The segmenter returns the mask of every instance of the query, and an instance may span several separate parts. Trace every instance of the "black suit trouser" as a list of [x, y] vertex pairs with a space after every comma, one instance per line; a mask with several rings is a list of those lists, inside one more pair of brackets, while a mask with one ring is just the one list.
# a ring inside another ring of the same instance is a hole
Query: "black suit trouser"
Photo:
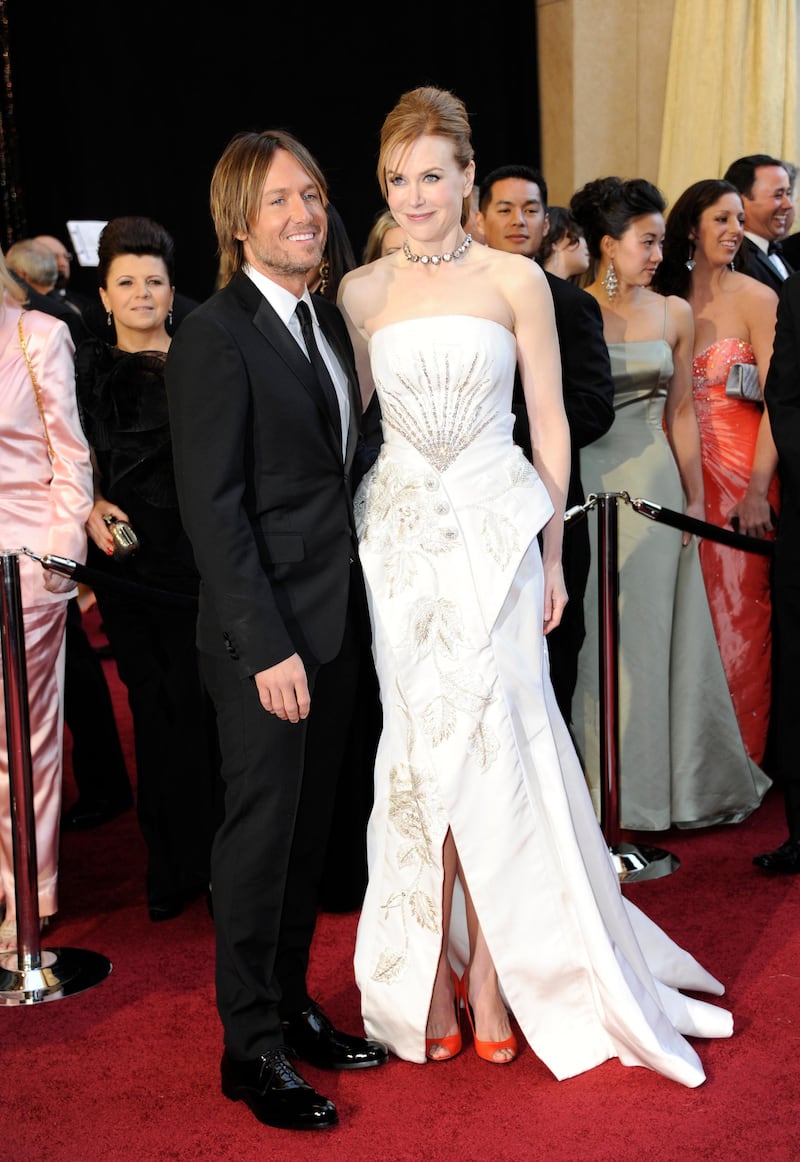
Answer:
[[341, 649], [334, 661], [307, 669], [312, 705], [308, 720], [294, 724], [279, 720], [262, 708], [253, 678], [239, 678], [230, 659], [201, 652], [201, 671], [216, 706], [225, 795], [223, 820], [217, 832], [212, 853], [212, 881], [216, 935], [216, 993], [226, 1049], [235, 1059], [252, 1059], [282, 1044], [280, 1018], [308, 1005], [306, 973], [318, 908], [318, 898], [345, 739], [339, 715], [352, 715], [360, 659], [357, 629], [351, 612], [347, 620]]
[[789, 834], [792, 839], [800, 841], [800, 719], [797, 714], [800, 703], [800, 527], [791, 527], [782, 513], [779, 537], [776, 543], [772, 586], [773, 620], [775, 639], [773, 646], [773, 682], [775, 687], [774, 702], [776, 717], [772, 734], [776, 781], [783, 790]]

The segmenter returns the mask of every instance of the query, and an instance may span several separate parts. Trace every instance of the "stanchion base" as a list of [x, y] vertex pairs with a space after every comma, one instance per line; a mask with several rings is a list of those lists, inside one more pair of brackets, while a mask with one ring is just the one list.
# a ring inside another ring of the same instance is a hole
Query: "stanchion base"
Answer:
[[20, 968], [17, 950], [0, 954], [0, 1006], [31, 1005], [64, 998], [86, 990], [98, 984], [109, 975], [112, 965], [108, 959], [95, 952], [70, 948], [42, 949], [39, 956], [40, 964], [37, 968]]
[[611, 856], [621, 882], [634, 882], [660, 878], [670, 874], [680, 868], [680, 862], [677, 857], [663, 849], [631, 843], [620, 843], [609, 848]]

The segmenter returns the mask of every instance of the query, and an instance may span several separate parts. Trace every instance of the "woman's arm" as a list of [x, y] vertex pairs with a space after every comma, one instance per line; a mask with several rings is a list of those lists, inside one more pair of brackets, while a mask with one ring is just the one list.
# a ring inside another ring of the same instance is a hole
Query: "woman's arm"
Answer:
[[563, 400], [560, 352], [551, 293], [541, 268], [527, 261], [513, 273], [522, 276], [509, 280], [509, 298], [514, 312], [518, 363], [528, 415], [533, 463], [550, 496], [555, 512], [542, 531], [542, 557], [545, 579], [544, 604], [544, 632], [548, 633], [560, 623], [567, 601], [562, 564], [565, 504], [570, 470], [570, 434]]
[[[671, 321], [675, 327], [676, 341], [673, 347], [673, 375], [668, 386], [665, 413], [665, 428], [677, 465], [686, 498], [685, 514], [701, 521], [705, 518], [700, 436], [692, 395], [692, 359], [694, 343], [694, 321], [691, 307], [682, 299], [670, 295], [668, 303]], [[683, 532], [682, 543], [688, 545], [691, 534]]]
[[[768, 496], [768, 492], [778, 466], [778, 454], [772, 435], [769, 416], [765, 407], [759, 426], [748, 485], [743, 497], [731, 509], [727, 516], [728, 523], [737, 518], [740, 533], [761, 538], [774, 528]], [[756, 359], [762, 389], [766, 381], [773, 349], [778, 297], [771, 288], [757, 283], [747, 290], [747, 321], [751, 343]]]

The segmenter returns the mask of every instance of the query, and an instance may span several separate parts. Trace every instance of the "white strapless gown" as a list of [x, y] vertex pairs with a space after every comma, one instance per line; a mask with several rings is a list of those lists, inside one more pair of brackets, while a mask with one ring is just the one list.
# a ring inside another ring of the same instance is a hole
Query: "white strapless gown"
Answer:
[[[369, 882], [358, 927], [355, 968], [366, 1032], [408, 1061], [424, 1062], [426, 1021], [442, 938], [442, 846], [449, 826], [507, 1002], [532, 1050], [560, 1080], [614, 1058], [655, 1070], [691, 1087], [704, 1081], [703, 1065], [685, 1038], [731, 1036], [732, 1015], [720, 1007], [685, 996], [680, 988], [722, 995], [724, 986], [623, 896], [579, 763], [552, 691], [542, 629], [542, 569], [537, 534], [553, 512], [549, 496], [537, 473], [512, 441], [511, 397], [516, 358], [515, 338], [506, 328], [482, 318], [456, 315], [407, 320], [383, 327], [371, 339], [370, 354], [386, 439], [355, 500], [360, 549], [368, 589], [383, 710], [383, 729], [376, 760], [374, 805], [368, 829]], [[450, 961], [460, 973], [468, 956], [463, 897], [457, 890], [450, 936]]]

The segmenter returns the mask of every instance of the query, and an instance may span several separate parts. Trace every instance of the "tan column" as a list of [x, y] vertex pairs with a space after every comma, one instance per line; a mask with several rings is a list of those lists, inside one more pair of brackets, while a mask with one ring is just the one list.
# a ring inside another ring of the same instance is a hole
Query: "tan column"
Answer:
[[663, 111], [674, 0], [537, 0], [539, 74], [541, 113], [542, 170], [548, 184], [549, 201], [553, 204], [566, 204], [574, 191], [590, 179], [615, 174], [623, 178], [642, 177], [657, 182]]

